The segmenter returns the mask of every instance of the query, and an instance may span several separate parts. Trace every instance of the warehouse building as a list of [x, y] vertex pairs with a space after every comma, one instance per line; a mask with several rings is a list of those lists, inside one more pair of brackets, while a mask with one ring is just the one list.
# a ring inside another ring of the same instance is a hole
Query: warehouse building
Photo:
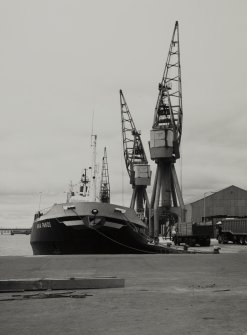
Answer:
[[247, 191], [233, 185], [222, 190], [215, 192], [205, 192], [203, 198], [185, 206], [186, 210], [186, 222], [204, 222], [213, 225], [213, 229], [215, 233], [215, 226], [218, 221], [223, 218], [247, 218]]

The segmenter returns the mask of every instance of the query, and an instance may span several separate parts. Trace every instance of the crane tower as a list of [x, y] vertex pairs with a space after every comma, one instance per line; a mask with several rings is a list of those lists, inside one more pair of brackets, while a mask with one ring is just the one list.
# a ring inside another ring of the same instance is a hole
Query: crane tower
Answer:
[[184, 220], [184, 205], [182, 195], [175, 168], [175, 161], [180, 158], [180, 145], [182, 133], [182, 119], [183, 115], [182, 104], [181, 70], [180, 63], [179, 32], [178, 21], [176, 21], [163, 76], [160, 84], [157, 102], [155, 110], [152, 128], [150, 132], [150, 153], [151, 159], [155, 161], [156, 165], [156, 172], [150, 204], [149, 232], [151, 237], [157, 241], [161, 230], [161, 225], [171, 225], [176, 222]]
[[106, 148], [104, 148], [104, 155], [102, 159], [102, 168], [101, 175], [100, 190], [99, 199], [100, 197], [100, 202], [106, 203], [110, 203], [110, 192], [109, 173], [108, 168], [107, 155]]
[[149, 217], [148, 210], [149, 212], [149, 202], [146, 188], [151, 182], [151, 174], [147, 159], [141, 139], [139, 131], [137, 131], [124, 96], [122, 90], [120, 90], [120, 103], [121, 109], [122, 131], [123, 141], [124, 157], [127, 170], [133, 190], [132, 195], [130, 207], [136, 210], [138, 216], [142, 219]]

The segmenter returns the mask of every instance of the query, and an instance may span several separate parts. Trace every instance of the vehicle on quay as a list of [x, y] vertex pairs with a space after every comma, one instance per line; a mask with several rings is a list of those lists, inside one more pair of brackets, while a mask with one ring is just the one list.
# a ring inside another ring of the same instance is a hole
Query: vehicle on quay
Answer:
[[210, 237], [212, 234], [212, 225], [202, 223], [182, 222], [175, 224], [175, 229], [174, 231], [173, 238], [172, 238], [175, 245], [179, 245], [183, 243], [193, 247], [197, 245], [204, 246], [210, 246]]
[[221, 245], [221, 243], [227, 244], [225, 243], [232, 242], [238, 244], [246, 245], [247, 243], [247, 218], [225, 218], [227, 219], [223, 219], [217, 223], [217, 237], [218, 241]]

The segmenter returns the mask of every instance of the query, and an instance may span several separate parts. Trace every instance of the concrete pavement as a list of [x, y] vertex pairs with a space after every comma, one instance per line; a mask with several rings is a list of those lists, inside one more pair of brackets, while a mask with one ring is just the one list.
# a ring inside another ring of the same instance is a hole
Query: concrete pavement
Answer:
[[247, 334], [246, 314], [247, 306], [247, 281], [246, 252], [241, 253], [164, 255], [94, 255], [11, 257], [0, 257], [0, 279], [23, 278], [43, 278], [88, 277], [111, 276], [125, 279], [125, 287], [110, 289], [94, 289], [72, 292], [78, 297], [60, 296], [53, 296], [49, 298], [23, 299], [29, 292], [17, 293], [15, 300], [6, 300], [13, 297], [14, 293], [1, 293], [0, 299], [8, 301], [1, 301], [0, 334], [33, 334], [37, 335], [46, 334], [106, 334], [110, 335], [189, 334]]

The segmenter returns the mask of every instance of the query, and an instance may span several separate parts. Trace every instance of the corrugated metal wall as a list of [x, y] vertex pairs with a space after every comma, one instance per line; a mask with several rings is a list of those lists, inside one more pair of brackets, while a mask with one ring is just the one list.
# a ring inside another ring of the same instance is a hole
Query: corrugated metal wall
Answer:
[[[227, 188], [205, 197], [205, 217], [210, 220], [214, 217], [220, 216], [229, 217], [242, 217], [247, 216], [247, 191], [246, 191], [235, 186], [231, 186]], [[204, 215], [204, 198], [193, 203], [186, 205], [186, 221], [201, 222]]]

